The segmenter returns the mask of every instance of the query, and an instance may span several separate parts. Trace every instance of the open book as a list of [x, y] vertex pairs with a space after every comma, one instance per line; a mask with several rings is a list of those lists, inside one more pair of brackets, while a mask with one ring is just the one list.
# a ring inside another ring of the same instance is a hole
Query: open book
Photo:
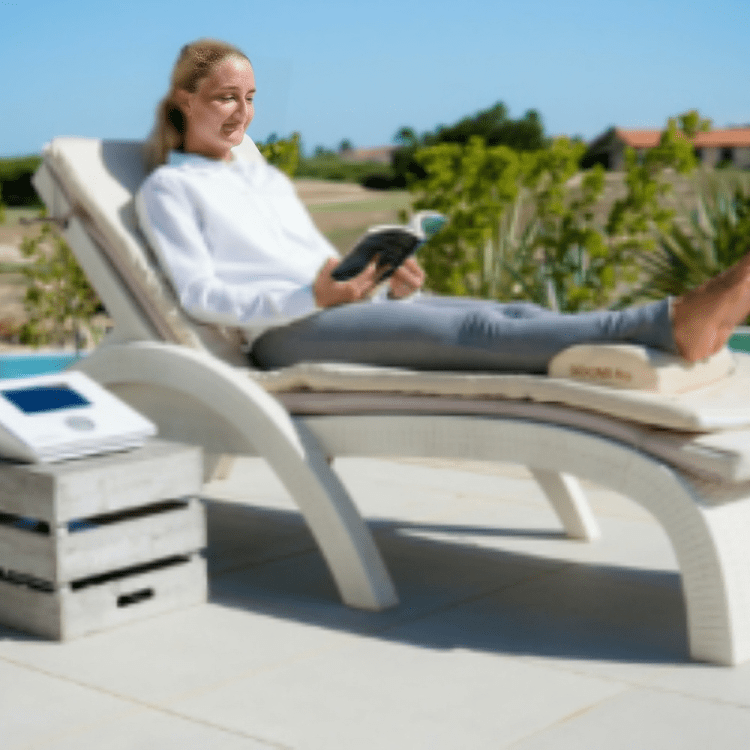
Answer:
[[362, 272], [375, 259], [379, 274], [378, 281], [386, 279], [411, 255], [428, 239], [438, 232], [445, 223], [446, 219], [443, 215], [433, 211], [422, 211], [415, 214], [407, 225], [380, 225], [372, 227], [368, 231], [332, 272], [334, 278], [341, 281], [351, 278]]

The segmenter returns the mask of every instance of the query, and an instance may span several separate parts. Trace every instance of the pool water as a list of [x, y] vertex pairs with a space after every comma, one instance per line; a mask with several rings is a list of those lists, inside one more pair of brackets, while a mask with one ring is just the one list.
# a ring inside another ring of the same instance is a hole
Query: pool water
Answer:
[[743, 330], [739, 331], [732, 336], [729, 341], [729, 347], [735, 351], [746, 352], [750, 353], [750, 328], [743, 328]]
[[0, 379], [16, 378], [61, 371], [68, 367], [84, 355], [73, 352], [33, 352], [35, 353], [7, 354], [0, 356]]

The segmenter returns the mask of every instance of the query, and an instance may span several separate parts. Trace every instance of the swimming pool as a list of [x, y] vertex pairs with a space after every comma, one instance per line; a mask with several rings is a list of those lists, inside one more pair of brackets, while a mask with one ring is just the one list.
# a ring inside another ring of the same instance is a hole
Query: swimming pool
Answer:
[[0, 355], [0, 379], [16, 378], [61, 371], [79, 359], [86, 354], [64, 351], [42, 352], [9, 353]]

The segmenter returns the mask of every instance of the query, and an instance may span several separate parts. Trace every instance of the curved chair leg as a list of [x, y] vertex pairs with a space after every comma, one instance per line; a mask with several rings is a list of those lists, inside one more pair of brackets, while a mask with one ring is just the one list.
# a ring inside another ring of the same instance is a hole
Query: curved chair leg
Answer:
[[671, 540], [679, 565], [686, 604], [690, 654], [695, 660], [731, 665], [750, 660], [750, 485], [730, 486], [705, 482], [693, 482], [671, 470], [660, 470], [654, 461], [649, 470], [637, 469], [639, 476], [631, 479], [632, 496], [657, 517]]
[[529, 466], [529, 471], [540, 486], [559, 518], [568, 536], [572, 538], [592, 541], [600, 537], [600, 531], [584, 492], [577, 478], [569, 474], [533, 468]]
[[[267, 460], [298, 505], [325, 558], [344, 602], [353, 607], [376, 610], [395, 605], [398, 600], [394, 587], [372, 537], [343, 485], [331, 469], [315, 438], [306, 430], [297, 426], [280, 404], [242, 372], [202, 352], [178, 346], [154, 342], [136, 342], [101, 347], [79, 362], [78, 367], [125, 399], [156, 422], [163, 437], [187, 440], [178, 430], [183, 413], [195, 405], [200, 418], [188, 424], [193, 431], [190, 440], [216, 452], [216, 417], [225, 423], [235, 453], [260, 454]], [[207, 423], [201, 433], [201, 423], [205, 417]]]

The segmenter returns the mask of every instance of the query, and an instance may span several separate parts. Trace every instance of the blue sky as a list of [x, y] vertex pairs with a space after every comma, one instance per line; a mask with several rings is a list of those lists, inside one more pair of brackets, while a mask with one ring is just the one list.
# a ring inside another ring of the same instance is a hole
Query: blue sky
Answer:
[[252, 0], [127, 0], [0, 0], [2, 95], [0, 102], [0, 157], [36, 153], [56, 134], [140, 139], [150, 131], [155, 104], [165, 92], [171, 67], [182, 44], [203, 36], [219, 37], [240, 46], [253, 61], [259, 88], [251, 134], [257, 140], [298, 130], [308, 151], [318, 145], [335, 148], [344, 137], [359, 147], [388, 144], [402, 125], [422, 133], [503, 100], [514, 118], [533, 107], [541, 113], [548, 134], [594, 136], [609, 126], [658, 127], [670, 116], [696, 107], [718, 127], [750, 122], [750, 7], [746, 0], [725, 0], [693, 4], [678, 0], [577, 0], [571, 2], [482, 0], [405, 0], [364, 3], [339, 0], [256, 2]]

